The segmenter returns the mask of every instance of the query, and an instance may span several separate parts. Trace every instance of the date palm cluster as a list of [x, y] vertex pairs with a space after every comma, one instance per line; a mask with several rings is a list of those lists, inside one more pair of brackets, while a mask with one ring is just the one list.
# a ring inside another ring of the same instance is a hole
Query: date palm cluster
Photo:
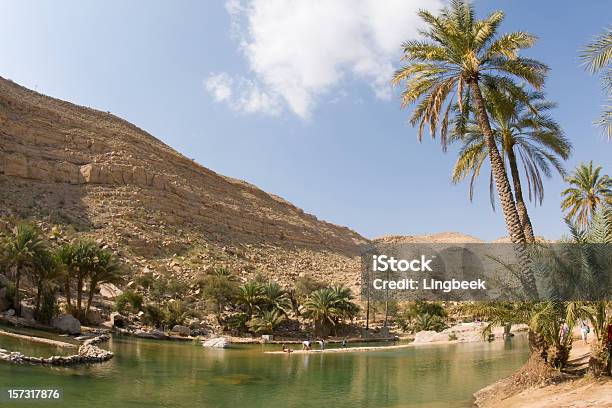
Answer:
[[[41, 231], [32, 224], [24, 222], [14, 227], [0, 243], [0, 264], [3, 270], [13, 278], [13, 303], [16, 313], [20, 314], [22, 283], [24, 278], [30, 281], [35, 289], [34, 315], [40, 320], [49, 320], [52, 316], [55, 306], [55, 294], [60, 289], [66, 300], [66, 311], [83, 321], [91, 307], [95, 292], [102, 283], [116, 283], [121, 281], [124, 272], [117, 258], [110, 250], [101, 248], [95, 242], [88, 240], [78, 240], [58, 246], [53, 246], [46, 241]], [[86, 305], [83, 304], [83, 296], [86, 296]], [[72, 298], [75, 293], [76, 299]]]

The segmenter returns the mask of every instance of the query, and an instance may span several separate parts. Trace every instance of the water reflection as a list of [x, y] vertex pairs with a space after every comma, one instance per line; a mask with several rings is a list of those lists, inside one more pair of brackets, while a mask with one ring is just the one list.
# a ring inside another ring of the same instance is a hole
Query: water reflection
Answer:
[[385, 407], [460, 406], [469, 402], [474, 391], [512, 372], [527, 359], [528, 349], [525, 337], [517, 337], [508, 342], [481, 343], [440, 346], [428, 346], [372, 352], [293, 354], [273, 355], [261, 353], [272, 346], [242, 346], [226, 350], [207, 350], [195, 343], [158, 342], [124, 337], [113, 337], [108, 345], [115, 353], [115, 358], [106, 363], [87, 367], [53, 370], [47, 368], [0, 365], [0, 383], [15, 385], [55, 385], [64, 388], [64, 401], [75, 407], [146, 407], [151, 406], [174, 407], [258, 407], [338, 407], [371, 406]]

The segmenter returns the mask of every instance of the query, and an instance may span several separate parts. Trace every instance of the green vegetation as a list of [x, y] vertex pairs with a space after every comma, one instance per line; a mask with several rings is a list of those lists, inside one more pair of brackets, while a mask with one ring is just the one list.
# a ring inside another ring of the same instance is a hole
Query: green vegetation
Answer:
[[132, 290], [127, 290], [115, 298], [115, 303], [114, 308], [117, 312], [121, 313], [125, 313], [129, 312], [136, 313], [142, 310], [143, 302], [143, 295]]
[[[547, 112], [557, 105], [546, 100], [541, 92], [525, 92], [521, 99], [515, 98], [511, 93], [495, 88], [486, 87], [483, 92], [496, 143], [510, 170], [513, 189], [519, 216], [527, 242], [535, 242], [532, 225], [523, 196], [523, 189], [519, 169], [519, 159], [527, 182], [529, 199], [541, 203], [544, 196], [542, 176], [551, 177], [553, 168], [561, 175], [566, 176], [561, 161], [569, 157], [572, 145], [564, 136], [560, 126]], [[471, 173], [469, 189], [470, 201], [473, 196], [474, 184], [488, 155], [485, 137], [473, 116], [465, 118], [459, 112], [451, 140], [462, 144], [453, 172], [452, 179], [455, 184], [464, 179]], [[492, 207], [495, 207], [494, 186], [490, 183], [490, 199]]]
[[612, 179], [607, 175], [601, 174], [602, 166], [594, 166], [592, 160], [586, 165], [581, 163], [567, 179], [567, 181], [570, 186], [562, 192], [563, 200], [561, 204], [562, 210], [567, 211], [567, 216], [569, 220], [577, 223], [579, 227], [583, 228], [587, 227], [592, 215], [600, 204], [612, 204]]
[[[35, 289], [34, 315], [39, 321], [48, 323], [57, 311], [56, 298], [58, 287], [62, 285], [66, 303], [66, 310], [84, 322], [90, 308], [93, 297], [100, 284], [109, 282], [116, 283], [121, 280], [123, 272], [115, 255], [108, 250], [99, 247], [91, 241], [79, 240], [57, 247], [53, 246], [45, 240], [41, 231], [31, 223], [20, 222], [3, 238], [0, 250], [0, 264], [8, 271], [14, 271], [13, 276], [14, 294], [12, 298], [14, 309], [19, 315], [21, 307], [21, 280], [25, 276], [32, 282]], [[82, 306], [82, 299], [86, 283], [88, 284], [87, 305], [84, 310]], [[76, 290], [76, 308], [72, 301], [72, 294]]]
[[612, 90], [612, 28], [608, 27], [601, 34], [596, 37], [594, 41], [586, 46], [581, 53], [581, 57], [588, 71], [593, 74], [599, 73], [601, 77], [603, 91], [607, 93], [608, 97], [608, 105], [605, 106], [600, 118], [595, 124], [602, 127], [607, 136], [608, 140], [612, 140], [612, 106], [610, 105]]
[[335, 332], [338, 325], [345, 319], [353, 319], [359, 310], [358, 306], [352, 302], [353, 297], [349, 289], [339, 285], [335, 285], [331, 287], [317, 290], [311, 293], [303, 306], [305, 316], [312, 319], [315, 334], [327, 336], [332, 328]]

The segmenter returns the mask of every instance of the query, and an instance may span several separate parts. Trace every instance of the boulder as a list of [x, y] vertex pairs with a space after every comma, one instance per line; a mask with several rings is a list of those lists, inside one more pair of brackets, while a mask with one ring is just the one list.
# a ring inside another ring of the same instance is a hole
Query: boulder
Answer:
[[113, 299], [122, 294], [124, 292], [123, 291], [111, 283], [104, 283], [100, 285], [100, 295], [103, 297]]
[[225, 348], [229, 347], [229, 343], [226, 338], [222, 337], [217, 337], [219, 338], [214, 338], [207, 340], [202, 343], [203, 347], [210, 348]]
[[102, 323], [103, 319], [99, 310], [95, 309], [90, 309], [87, 313], [86, 318], [87, 322], [93, 325], [98, 325]]
[[122, 328], [126, 327], [129, 323], [128, 319], [122, 315], [116, 312], [112, 312], [110, 316], [110, 322], [112, 327], [115, 327]]
[[172, 332], [180, 335], [181, 336], [190, 336], [191, 334], [191, 330], [189, 327], [181, 325], [176, 325], [172, 328]]
[[52, 327], [69, 334], [79, 334], [81, 327], [79, 320], [72, 316], [73, 315], [63, 315], [53, 319], [51, 323]]
[[5, 315], [8, 316], [14, 316], [15, 314], [15, 310], [11, 308], [11, 309], [6, 310]]
[[34, 320], [34, 308], [28, 305], [22, 303], [20, 313], [21, 317], [27, 320]]

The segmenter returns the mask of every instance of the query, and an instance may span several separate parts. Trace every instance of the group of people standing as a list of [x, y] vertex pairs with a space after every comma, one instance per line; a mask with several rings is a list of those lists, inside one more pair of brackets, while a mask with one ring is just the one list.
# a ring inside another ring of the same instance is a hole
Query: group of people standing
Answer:
[[[581, 319], [579, 323], [580, 323], [580, 329], [581, 339], [583, 340], [584, 344], [588, 344], [588, 335], [591, 330], [589, 325], [587, 321]], [[560, 343], [565, 342], [569, 334], [570, 328], [567, 322], [563, 322], [559, 330], [559, 337]]]

